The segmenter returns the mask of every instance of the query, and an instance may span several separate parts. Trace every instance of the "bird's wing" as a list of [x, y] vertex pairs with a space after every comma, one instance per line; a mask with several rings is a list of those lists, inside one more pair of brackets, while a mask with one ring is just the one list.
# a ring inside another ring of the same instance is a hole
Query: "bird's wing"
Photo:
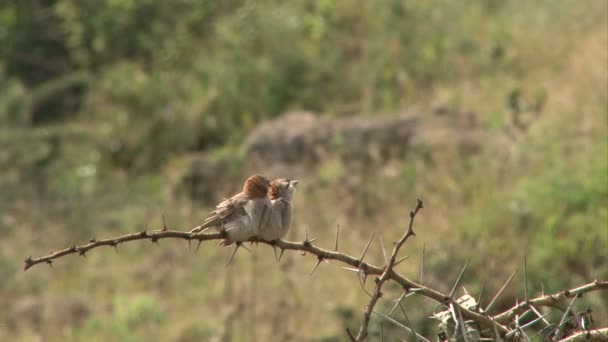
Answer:
[[259, 237], [259, 233], [260, 227], [265, 221], [269, 211], [270, 211], [268, 198], [262, 198], [247, 199], [242, 202], [241, 211], [239, 215], [234, 214], [225, 222], [224, 229], [227, 234], [227, 241], [245, 241], [253, 237]]
[[244, 194], [240, 193], [231, 198], [223, 201], [217, 205], [216, 209], [210, 213], [208, 217], [201, 224], [190, 232], [198, 232], [209, 227], [221, 227], [225, 222], [230, 221], [241, 215], [247, 215], [244, 206], [247, 202], [247, 199]]

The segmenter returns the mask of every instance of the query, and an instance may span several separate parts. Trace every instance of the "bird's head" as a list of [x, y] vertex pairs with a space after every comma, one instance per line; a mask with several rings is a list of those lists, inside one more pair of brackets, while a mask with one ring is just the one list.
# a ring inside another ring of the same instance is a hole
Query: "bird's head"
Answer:
[[299, 182], [298, 180], [291, 180], [280, 178], [272, 181], [268, 195], [271, 200], [279, 198], [283, 198], [289, 201], [291, 200], [295, 192], [296, 187]]
[[248, 178], [245, 182], [243, 188], [243, 193], [247, 195], [250, 198], [264, 198], [268, 192], [270, 187], [270, 182], [267, 178], [260, 175], [253, 175]]

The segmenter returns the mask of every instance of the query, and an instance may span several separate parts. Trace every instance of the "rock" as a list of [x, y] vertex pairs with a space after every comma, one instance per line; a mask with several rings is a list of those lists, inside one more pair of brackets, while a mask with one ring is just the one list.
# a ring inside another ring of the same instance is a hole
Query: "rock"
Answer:
[[267, 163], [275, 163], [279, 162], [288, 164], [299, 163], [304, 160], [317, 160], [320, 156], [316, 148], [320, 144], [327, 143], [328, 135], [332, 122], [311, 112], [292, 112], [282, 115], [274, 120], [268, 121], [257, 127], [247, 138], [244, 144], [248, 160], [255, 160]]
[[263, 166], [280, 164], [295, 165], [304, 165], [318, 162], [331, 155], [337, 155], [345, 161], [355, 161], [384, 160], [402, 153], [406, 151], [416, 126], [417, 121], [413, 116], [390, 117], [355, 117], [340, 119], [328, 119], [311, 112], [291, 112], [283, 115], [274, 120], [263, 123], [251, 133], [244, 143], [244, 147], [247, 153], [248, 165], [253, 168]]

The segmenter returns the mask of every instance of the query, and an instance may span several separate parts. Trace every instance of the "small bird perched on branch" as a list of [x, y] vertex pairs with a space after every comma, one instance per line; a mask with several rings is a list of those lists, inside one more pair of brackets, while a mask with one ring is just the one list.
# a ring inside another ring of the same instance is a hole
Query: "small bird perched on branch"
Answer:
[[292, 207], [292, 201], [298, 181], [279, 178], [272, 181], [268, 194], [268, 197], [271, 202], [271, 210], [267, 223], [262, 225], [258, 237], [267, 241], [271, 241], [284, 238], [287, 234], [291, 225]]
[[258, 175], [254, 175], [249, 177], [244, 183], [242, 191], [228, 199], [221, 202], [210, 214], [201, 225], [191, 230], [190, 233], [198, 233], [210, 227], [216, 227], [220, 232], [224, 232], [226, 236], [222, 244], [226, 246], [236, 242], [238, 247], [242, 242], [258, 235], [261, 225], [269, 219], [271, 202], [267, 195], [270, 188], [270, 181], [265, 177]]

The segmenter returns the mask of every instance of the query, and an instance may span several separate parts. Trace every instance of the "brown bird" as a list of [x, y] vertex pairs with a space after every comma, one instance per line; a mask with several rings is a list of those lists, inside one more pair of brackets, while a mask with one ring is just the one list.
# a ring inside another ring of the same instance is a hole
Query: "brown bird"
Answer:
[[226, 246], [236, 242], [237, 245], [228, 263], [231, 261], [234, 254], [242, 242], [257, 236], [262, 223], [268, 220], [267, 217], [269, 215], [271, 202], [267, 196], [270, 186], [270, 181], [265, 177], [258, 175], [254, 175], [249, 177], [244, 183], [242, 191], [217, 205], [216, 209], [209, 214], [202, 224], [190, 231], [190, 233], [197, 233], [211, 227], [214, 227], [225, 234], [225, 239], [221, 244]]
[[261, 227], [258, 237], [267, 241], [271, 241], [284, 238], [287, 234], [291, 225], [292, 207], [292, 202], [296, 187], [299, 181], [295, 180], [281, 179], [272, 180], [268, 194], [271, 204], [270, 206], [271, 210], [266, 222]]

